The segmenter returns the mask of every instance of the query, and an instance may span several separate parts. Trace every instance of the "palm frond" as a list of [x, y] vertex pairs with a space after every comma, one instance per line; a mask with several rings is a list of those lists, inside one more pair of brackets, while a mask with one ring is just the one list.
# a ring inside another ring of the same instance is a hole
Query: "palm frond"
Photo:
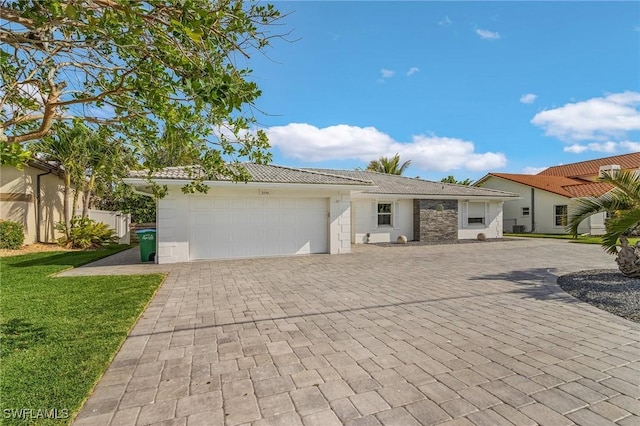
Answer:
[[610, 174], [606, 172], [603, 175], [599, 180], [603, 182], [613, 184], [614, 188], [611, 192], [621, 200], [625, 200], [634, 204], [640, 205], [640, 175], [631, 170], [624, 170], [614, 174]]
[[602, 245], [607, 252], [611, 254], [616, 254], [617, 250], [616, 246], [620, 237], [636, 226], [640, 223], [640, 209], [632, 209], [621, 213], [619, 217], [610, 220], [607, 226], [607, 233], [603, 236]]
[[568, 222], [566, 228], [567, 231], [575, 237], [577, 235], [579, 226], [582, 221], [593, 215], [601, 212], [617, 210], [615, 200], [608, 194], [598, 197], [585, 197], [572, 200], [569, 209]]

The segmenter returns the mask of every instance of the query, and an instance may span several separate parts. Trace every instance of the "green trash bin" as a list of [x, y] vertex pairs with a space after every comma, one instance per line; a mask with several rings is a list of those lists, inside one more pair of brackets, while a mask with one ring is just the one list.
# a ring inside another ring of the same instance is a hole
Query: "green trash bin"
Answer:
[[142, 229], [136, 231], [139, 243], [140, 248], [141, 260], [143, 262], [154, 262], [156, 253], [156, 229]]

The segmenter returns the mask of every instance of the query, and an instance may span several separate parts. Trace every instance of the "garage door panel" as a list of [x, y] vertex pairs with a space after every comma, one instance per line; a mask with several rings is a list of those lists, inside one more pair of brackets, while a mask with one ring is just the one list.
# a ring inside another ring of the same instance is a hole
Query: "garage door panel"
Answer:
[[212, 208], [217, 209], [227, 209], [231, 208], [231, 199], [225, 198], [213, 198], [212, 207]]
[[207, 203], [191, 203], [192, 209], [190, 213], [190, 259], [225, 258], [320, 253], [326, 253], [328, 249], [328, 199], [266, 198], [253, 197], [245, 198], [219, 198], [211, 197], [209, 201], [210, 208], [205, 210], [200, 209]]
[[211, 200], [210, 198], [198, 197], [193, 197], [190, 204], [192, 210], [210, 210], [211, 208]]

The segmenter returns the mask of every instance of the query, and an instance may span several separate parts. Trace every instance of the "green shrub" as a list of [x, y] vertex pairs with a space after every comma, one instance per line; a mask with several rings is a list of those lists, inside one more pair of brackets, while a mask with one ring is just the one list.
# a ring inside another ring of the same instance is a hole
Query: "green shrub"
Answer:
[[70, 222], [69, 238], [66, 237], [67, 233], [65, 222], [60, 222], [56, 224], [56, 229], [65, 235], [57, 240], [59, 245], [69, 248], [77, 248], [81, 249], [98, 248], [117, 242], [118, 239], [113, 229], [109, 228], [106, 224], [92, 220], [86, 217], [73, 217]]
[[25, 236], [23, 226], [19, 223], [12, 221], [0, 221], [0, 249], [20, 249], [23, 245]]

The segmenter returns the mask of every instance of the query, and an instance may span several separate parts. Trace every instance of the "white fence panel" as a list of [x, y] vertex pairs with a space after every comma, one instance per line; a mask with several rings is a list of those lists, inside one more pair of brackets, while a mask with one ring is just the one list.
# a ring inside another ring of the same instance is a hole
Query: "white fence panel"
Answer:
[[[119, 239], [119, 244], [130, 244], [130, 231], [131, 215], [116, 211], [109, 211], [89, 209], [88, 214], [89, 218], [98, 222], [104, 223], [112, 229], [114, 229]], [[83, 211], [77, 210], [75, 215], [81, 215]]]

